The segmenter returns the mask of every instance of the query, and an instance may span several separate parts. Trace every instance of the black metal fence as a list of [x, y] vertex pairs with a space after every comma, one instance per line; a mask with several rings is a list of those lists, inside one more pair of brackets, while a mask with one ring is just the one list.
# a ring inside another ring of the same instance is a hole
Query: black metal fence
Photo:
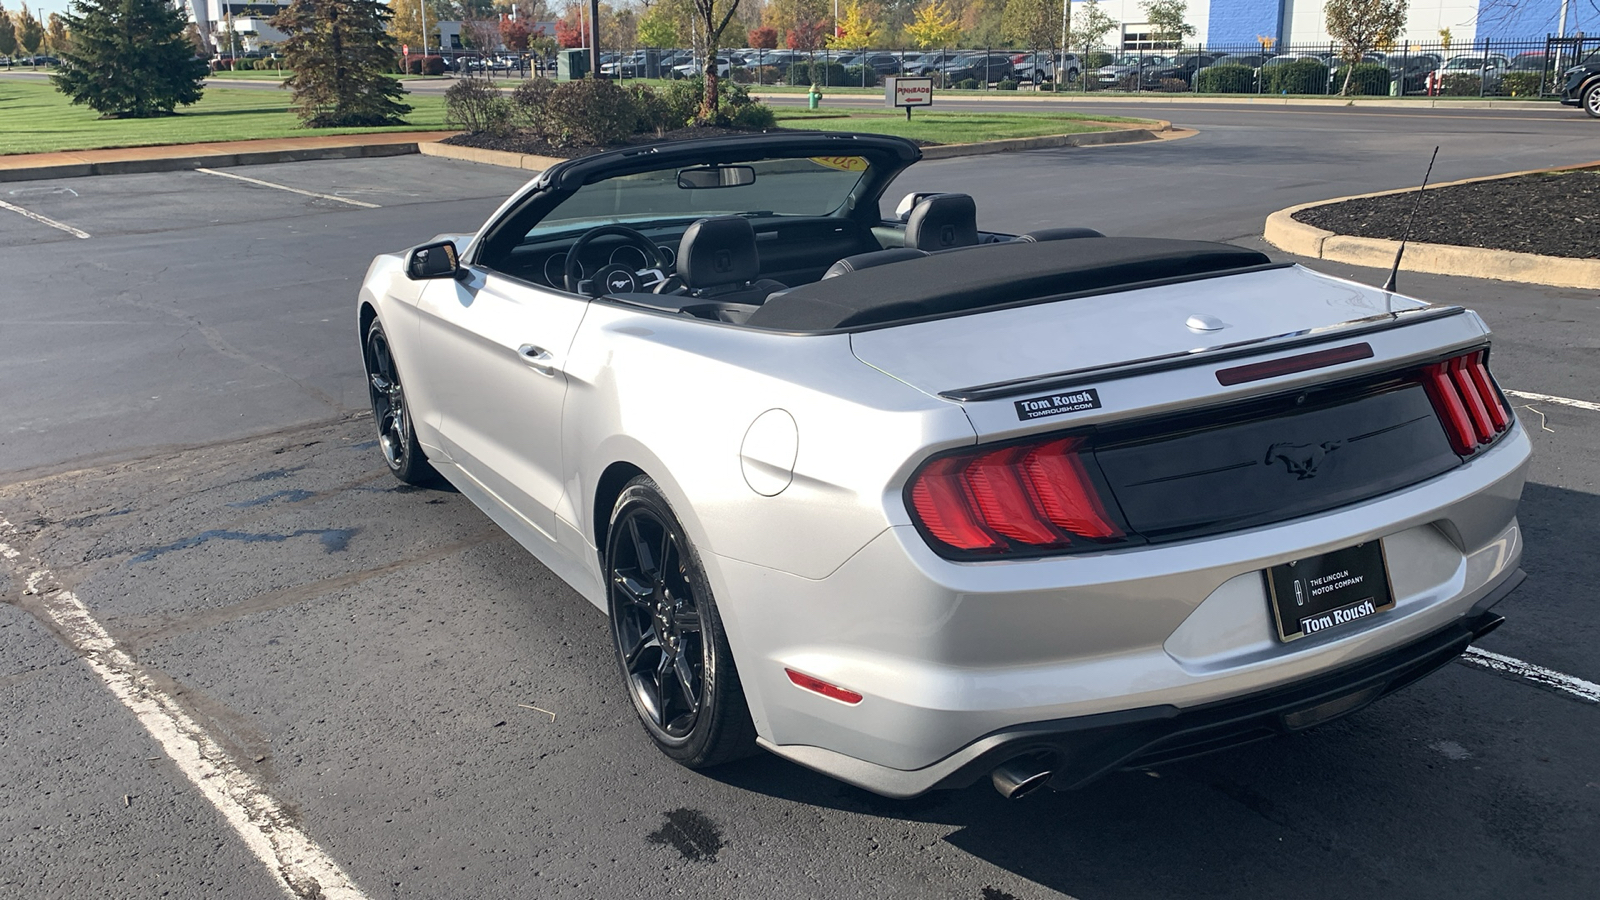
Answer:
[[[1352, 67], [1337, 44], [1260, 45], [1200, 44], [1168, 49], [1074, 51], [1063, 57], [1047, 48], [945, 48], [934, 50], [884, 48], [856, 51], [720, 50], [718, 67], [726, 78], [752, 86], [817, 84], [822, 87], [874, 87], [890, 74], [930, 76], [946, 89], [1095, 92], [1393, 96], [1543, 96], [1560, 92], [1562, 72], [1600, 50], [1600, 35], [1539, 40], [1415, 43], [1370, 51]], [[704, 69], [704, 59], [685, 49], [638, 48], [600, 55], [600, 75], [617, 79], [693, 77]], [[491, 63], [459, 63], [489, 75], [509, 71], [523, 76], [553, 70], [553, 65], [522, 55], [520, 64], [503, 70]]]

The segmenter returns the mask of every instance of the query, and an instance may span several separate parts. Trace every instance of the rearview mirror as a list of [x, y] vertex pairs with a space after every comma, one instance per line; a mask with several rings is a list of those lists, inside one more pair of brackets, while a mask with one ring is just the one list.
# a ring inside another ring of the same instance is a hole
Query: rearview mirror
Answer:
[[678, 186], [682, 189], [702, 189], [721, 188], [751, 185], [755, 180], [755, 172], [752, 166], [708, 166], [683, 169], [678, 172]]
[[443, 241], [413, 248], [407, 253], [405, 270], [408, 278], [412, 280], [420, 280], [456, 277], [460, 270], [457, 251], [453, 242]]

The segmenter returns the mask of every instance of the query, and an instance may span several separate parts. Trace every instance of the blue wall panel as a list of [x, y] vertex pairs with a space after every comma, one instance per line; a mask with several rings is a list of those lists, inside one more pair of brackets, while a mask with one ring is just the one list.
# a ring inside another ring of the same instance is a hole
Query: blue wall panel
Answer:
[[1258, 46], [1257, 36], [1271, 37], [1281, 43], [1282, 0], [1210, 0], [1208, 33], [1206, 43], [1212, 46], [1233, 45]]

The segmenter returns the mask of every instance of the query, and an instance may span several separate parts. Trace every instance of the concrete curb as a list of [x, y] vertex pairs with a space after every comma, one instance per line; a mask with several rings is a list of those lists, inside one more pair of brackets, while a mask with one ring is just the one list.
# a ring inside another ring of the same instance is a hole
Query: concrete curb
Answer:
[[[1052, 135], [963, 144], [922, 147], [924, 161], [995, 153], [1074, 146], [1088, 146], [1162, 140], [1156, 132], [1171, 132], [1171, 122], [1158, 120], [1154, 127], [1121, 128], [1109, 131], [1066, 135]], [[474, 148], [437, 143], [418, 145], [418, 152], [425, 155], [504, 167], [541, 171], [565, 160], [560, 158]]]
[[[1545, 256], [1519, 252], [1448, 245], [1408, 242], [1401, 267], [1403, 271], [1451, 275], [1571, 288], [1593, 288], [1600, 285], [1600, 260]], [[1272, 213], [1266, 220], [1263, 238], [1270, 244], [1291, 254], [1349, 264], [1379, 268], [1391, 267], [1400, 242], [1336, 234], [1293, 219], [1295, 212], [1357, 199], [1415, 192], [1414, 187], [1349, 196], [1293, 206]], [[1564, 167], [1530, 170], [1436, 184], [1429, 189], [1542, 173], [1595, 169], [1600, 168], [1600, 161]]]
[[1159, 120], [1155, 127], [1125, 127], [1107, 131], [1062, 135], [1052, 135], [961, 144], [922, 147], [923, 160], [930, 160], [1028, 150], [1155, 141], [1161, 140], [1156, 133], [1172, 131], [1171, 122]]
[[424, 155], [503, 167], [542, 171], [565, 160], [560, 158], [475, 148], [437, 143], [419, 145], [418, 150]]
[[131, 174], [188, 170], [199, 168], [219, 168], [317, 160], [390, 157], [418, 153], [419, 143], [390, 143], [226, 153], [159, 158], [117, 160], [15, 168], [0, 168], [0, 183], [89, 176]]

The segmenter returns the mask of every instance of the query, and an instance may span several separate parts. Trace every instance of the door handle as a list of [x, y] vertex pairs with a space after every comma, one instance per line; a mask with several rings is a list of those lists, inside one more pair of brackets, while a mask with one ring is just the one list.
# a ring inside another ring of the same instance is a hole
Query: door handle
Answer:
[[518, 354], [530, 367], [547, 376], [555, 376], [556, 368], [552, 361], [554, 356], [548, 351], [533, 344], [523, 344], [518, 349]]

